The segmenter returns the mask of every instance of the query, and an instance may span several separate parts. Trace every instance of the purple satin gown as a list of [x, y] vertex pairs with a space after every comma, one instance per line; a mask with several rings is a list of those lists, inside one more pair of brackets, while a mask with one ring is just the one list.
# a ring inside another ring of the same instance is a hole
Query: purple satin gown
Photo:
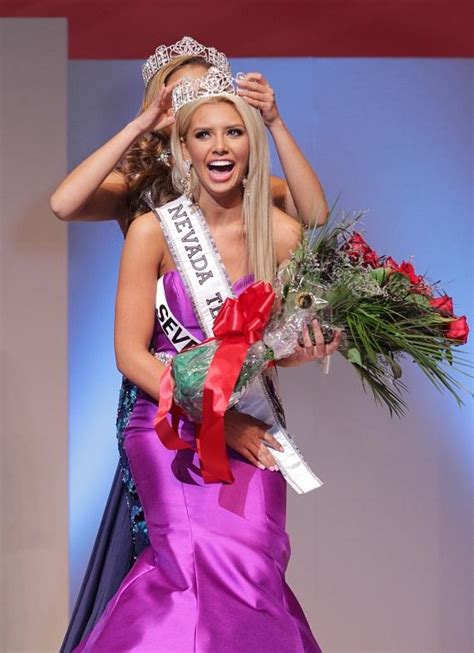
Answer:
[[[191, 451], [170, 451], [163, 446], [152, 425], [158, 405], [143, 394], [135, 404], [125, 435], [125, 446], [131, 469], [145, 513], [151, 545], [139, 557], [93, 630], [73, 652], [82, 653], [321, 653], [296, 598], [284, 581], [290, 550], [289, 540], [285, 531], [286, 485], [281, 473], [258, 469], [229, 449], [230, 463], [235, 480], [233, 484], [205, 484], [201, 478], [197, 456]], [[172, 311], [194, 336], [204, 338], [178, 272], [173, 271], [164, 275], [165, 291]], [[176, 353], [158, 324], [154, 336], [155, 350]], [[180, 424], [181, 437], [192, 441], [194, 437], [193, 424], [185, 421]], [[247, 275], [233, 286], [238, 295], [253, 279]]]

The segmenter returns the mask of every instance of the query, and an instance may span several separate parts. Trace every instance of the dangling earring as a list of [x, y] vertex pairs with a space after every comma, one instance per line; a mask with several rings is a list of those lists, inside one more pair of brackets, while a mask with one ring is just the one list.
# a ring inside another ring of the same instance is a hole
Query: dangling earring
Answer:
[[242, 184], [244, 191], [245, 194], [249, 195], [249, 191], [246, 190], [247, 185], [248, 181], [248, 177], [246, 176], [245, 175], [242, 179]]
[[185, 176], [181, 180], [181, 185], [185, 196], [192, 200], [191, 185], [191, 169], [192, 165], [189, 160], [184, 160], [184, 170]]

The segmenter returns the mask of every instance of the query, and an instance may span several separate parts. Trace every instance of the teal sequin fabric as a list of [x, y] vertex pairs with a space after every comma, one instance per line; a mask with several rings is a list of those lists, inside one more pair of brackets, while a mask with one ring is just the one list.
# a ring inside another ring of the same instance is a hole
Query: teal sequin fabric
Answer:
[[149, 544], [148, 531], [143, 510], [131, 472], [124, 446], [124, 431], [128, 424], [132, 410], [137, 399], [138, 393], [138, 388], [123, 376], [120, 392], [116, 424], [117, 439], [122, 471], [122, 479], [126, 489], [127, 504], [129, 511], [132, 535], [134, 546], [136, 556], [141, 549]]

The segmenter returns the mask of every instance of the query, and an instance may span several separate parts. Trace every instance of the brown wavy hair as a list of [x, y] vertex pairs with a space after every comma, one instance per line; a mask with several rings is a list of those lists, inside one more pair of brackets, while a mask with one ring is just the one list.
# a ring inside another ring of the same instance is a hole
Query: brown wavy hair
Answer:
[[[178, 193], [173, 187], [171, 176], [171, 169], [159, 157], [161, 153], [169, 151], [170, 147], [168, 135], [157, 131], [144, 134], [130, 148], [115, 169], [124, 176], [127, 185], [129, 212], [127, 228], [136, 217], [150, 210], [148, 205], [144, 198], [144, 193], [149, 190], [155, 206], [168, 202], [177, 197]], [[192, 56], [185, 56], [174, 59], [163, 67], [154, 75], [147, 88], [137, 115], [145, 111], [174, 72], [188, 65], [210, 68], [210, 64], [204, 58]]]

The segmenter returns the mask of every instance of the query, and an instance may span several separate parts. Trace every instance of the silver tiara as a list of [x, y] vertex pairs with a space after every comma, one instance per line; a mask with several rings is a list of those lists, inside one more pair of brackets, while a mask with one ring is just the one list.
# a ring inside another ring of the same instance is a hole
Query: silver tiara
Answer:
[[199, 99], [227, 95], [237, 95], [236, 85], [230, 73], [223, 71], [219, 68], [215, 67], [211, 67], [207, 73], [202, 77], [192, 79], [185, 77], [178, 81], [172, 92], [172, 106], [175, 114], [183, 106]]
[[178, 42], [170, 46], [160, 45], [156, 50], [154, 54], [149, 57], [142, 67], [142, 75], [146, 88], [154, 75], [165, 65], [174, 59], [184, 56], [197, 57], [201, 57], [213, 66], [214, 66], [225, 72], [230, 72], [230, 64], [225, 54], [216, 50], [215, 48], [209, 48], [199, 43], [191, 37], [185, 36]]

